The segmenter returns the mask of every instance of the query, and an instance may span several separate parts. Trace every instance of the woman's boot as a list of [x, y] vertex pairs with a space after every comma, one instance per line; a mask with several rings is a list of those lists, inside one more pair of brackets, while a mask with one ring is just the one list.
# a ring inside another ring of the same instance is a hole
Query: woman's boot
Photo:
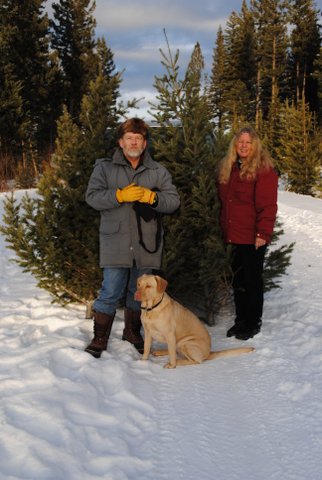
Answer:
[[110, 315], [100, 312], [95, 311], [94, 314], [94, 337], [91, 342], [86, 348], [85, 351], [89, 353], [96, 358], [100, 358], [101, 354], [107, 348], [107, 344], [110, 334], [114, 318], [115, 315]]
[[139, 353], [143, 353], [144, 347], [144, 342], [140, 332], [141, 332], [141, 325], [142, 327], [141, 318], [141, 311], [135, 311], [125, 308], [124, 311], [124, 317], [125, 327], [123, 333], [122, 339], [127, 341], [134, 345], [135, 348], [137, 349]]
[[244, 322], [237, 317], [236, 316], [234, 325], [228, 329], [226, 336], [229, 337], [235, 336], [237, 334], [243, 329]]
[[256, 321], [252, 322], [252, 324], [245, 325], [244, 328], [239, 331], [235, 334], [236, 339], [243, 340], [247, 340], [251, 338], [252, 338], [259, 333], [261, 329], [262, 323], [261, 319], [257, 319]]

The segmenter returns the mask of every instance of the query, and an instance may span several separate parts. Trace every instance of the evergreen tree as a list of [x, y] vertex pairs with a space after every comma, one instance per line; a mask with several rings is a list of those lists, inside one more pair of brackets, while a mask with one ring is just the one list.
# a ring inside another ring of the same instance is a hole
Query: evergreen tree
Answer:
[[[40, 153], [44, 149], [50, 134], [50, 127], [48, 123], [48, 112], [50, 85], [50, 62], [47, 15], [43, 13], [43, 0], [27, 0], [23, 2], [16, 0], [2, 0], [0, 4], [0, 85], [2, 89], [1, 96], [1, 118], [0, 123], [1, 145], [1, 154], [10, 156], [13, 160], [22, 159], [25, 163], [29, 158], [34, 164], [34, 168], [38, 169], [38, 164]], [[10, 130], [6, 129], [6, 121], [9, 121]]]
[[97, 58], [95, 54], [95, 47], [94, 32], [96, 24], [93, 14], [95, 7], [95, 0], [60, 0], [60, 2], [52, 5], [54, 18], [51, 22], [52, 34], [51, 43], [52, 47], [57, 53], [60, 63], [62, 71], [62, 89], [64, 93], [64, 101], [73, 119], [77, 120], [81, 107], [81, 101], [84, 95], [88, 93], [89, 82], [95, 78], [97, 69]]
[[12, 197], [6, 203], [5, 226], [2, 230], [10, 246], [19, 256], [18, 262], [25, 270], [33, 273], [39, 282], [39, 286], [49, 291], [57, 301], [63, 304], [74, 301], [81, 302], [89, 306], [96, 295], [101, 282], [101, 272], [98, 259], [98, 241], [99, 219], [97, 212], [86, 205], [84, 197], [89, 177], [96, 159], [105, 156], [104, 133], [107, 127], [115, 127], [119, 116], [124, 111], [119, 111], [116, 104], [120, 79], [119, 73], [113, 71], [112, 55], [109, 50], [109, 67], [104, 62], [104, 55], [101, 59], [101, 68], [96, 81], [91, 82], [88, 95], [83, 99], [79, 125], [75, 124], [66, 108], [59, 121], [56, 148], [50, 167], [46, 170], [38, 186], [38, 198], [32, 199], [25, 197], [20, 205], [16, 205]]
[[215, 162], [213, 148], [212, 130], [206, 96], [202, 92], [203, 59], [199, 45], [197, 42], [186, 72], [182, 80], [179, 75], [179, 50], [173, 55], [168, 44], [167, 54], [161, 51], [166, 74], [162, 77], [156, 77], [155, 83], [158, 93], [158, 104], [153, 106], [154, 116], [158, 126], [153, 145], [156, 158], [165, 164], [172, 173], [174, 181], [180, 194], [181, 204], [180, 212], [166, 220], [166, 238], [163, 267], [169, 280], [170, 291], [192, 308], [209, 323], [214, 323], [214, 313], [221, 295], [227, 266], [227, 260], [218, 225], [218, 202], [215, 183]]
[[28, 124], [24, 117], [23, 102], [21, 93], [22, 87], [21, 82], [13, 79], [8, 75], [0, 77], [0, 156], [1, 160], [0, 175], [0, 180], [4, 181], [9, 178], [13, 178], [15, 171], [15, 164], [12, 159], [12, 155], [20, 148], [21, 142], [25, 132], [28, 128]]
[[319, 103], [319, 109], [317, 113], [317, 117], [320, 128], [322, 125], [322, 47], [320, 47], [320, 52], [316, 59], [314, 63], [314, 73], [311, 75], [314, 77], [317, 82], [317, 88]]
[[226, 85], [225, 80], [225, 55], [226, 55], [223, 32], [221, 26], [220, 26], [217, 33], [216, 44], [213, 53], [212, 71], [211, 72], [210, 83], [208, 89], [208, 100], [211, 114], [217, 127], [220, 132], [225, 130], [226, 125], [225, 118], [225, 104], [223, 97]]
[[317, 113], [319, 109], [318, 87], [317, 80], [313, 74], [315, 70], [315, 62], [319, 55], [321, 43], [320, 26], [318, 23], [318, 17], [319, 11], [315, 9], [313, 0], [292, 0], [290, 10], [290, 21], [293, 27], [291, 34], [291, 49], [289, 57], [289, 78], [292, 88], [292, 97], [296, 105], [302, 103], [302, 99], [309, 104], [310, 110]]
[[[241, 25], [241, 17], [234, 11], [228, 19], [225, 31], [226, 65], [225, 63], [224, 77], [225, 89], [223, 93], [223, 101], [225, 105], [229, 119], [229, 123], [234, 129], [238, 128], [238, 121], [245, 122], [249, 111], [250, 100], [251, 100], [249, 91], [248, 91], [244, 76], [240, 71], [251, 71], [254, 62], [250, 63], [249, 59], [244, 57], [248, 52], [248, 48], [246, 48], [244, 32]], [[243, 68], [247, 63], [247, 69]]]
[[256, 88], [258, 93], [256, 118], [258, 123], [260, 118], [267, 119], [269, 112], [271, 112], [270, 120], [275, 122], [277, 119], [272, 117], [272, 112], [276, 111], [276, 106], [278, 102], [279, 98], [285, 98], [286, 92], [286, 61], [288, 41], [287, 32], [287, 22], [286, 9], [287, 3], [283, 0], [251, 0], [251, 9], [255, 23], [257, 44], [256, 62], [257, 64], [257, 83]]
[[215, 121], [219, 122], [220, 128], [232, 128], [236, 129], [240, 123], [247, 121], [253, 121], [255, 116], [256, 102], [256, 59], [255, 55], [256, 49], [256, 41], [254, 21], [252, 13], [248, 8], [245, 0], [242, 3], [241, 13], [232, 12], [228, 20], [224, 34], [220, 28], [218, 32], [213, 58], [212, 72], [209, 90], [209, 101]]
[[281, 132], [280, 116], [280, 112], [283, 104], [278, 97], [275, 101], [270, 104], [266, 119], [261, 119], [258, 126], [257, 130], [263, 142], [267, 147], [271, 155], [274, 159], [278, 157], [277, 151], [280, 145], [280, 142], [283, 142], [283, 138]]
[[[241, 102], [240, 109], [241, 115], [238, 115], [249, 122], [254, 120], [255, 114], [255, 97], [256, 71], [256, 36], [254, 20], [252, 12], [248, 8], [245, 0], [243, 0], [242, 6], [240, 14], [235, 16], [235, 25], [230, 31], [229, 24], [227, 26], [226, 40], [229, 53], [229, 66], [233, 68], [235, 78], [242, 83], [244, 92], [243, 96], [238, 100]], [[228, 67], [227, 76], [230, 76]], [[231, 15], [233, 19], [234, 14]]]
[[121, 74], [115, 71], [115, 65], [112, 51], [107, 46], [104, 39], [98, 39], [97, 46], [97, 76], [95, 80], [90, 82], [89, 88], [90, 94], [84, 97], [82, 103], [82, 108], [80, 116], [80, 120], [87, 145], [92, 151], [92, 158], [97, 158], [99, 152], [102, 157], [111, 152], [115, 149], [116, 140], [115, 136], [116, 130], [120, 116], [124, 115], [127, 107], [124, 107], [122, 103], [118, 102], [119, 96], [119, 89], [121, 81]]
[[281, 139], [280, 146], [277, 150], [278, 155], [277, 158], [279, 170], [283, 172], [288, 189], [297, 193], [308, 195], [316, 195], [321, 187], [321, 154], [320, 133], [317, 129], [313, 114], [309, 109], [309, 105], [302, 101], [302, 105], [297, 107], [293, 104], [286, 102], [280, 114], [280, 123], [281, 127], [280, 132]]
[[268, 246], [265, 257], [263, 275], [264, 291], [268, 291], [274, 288], [280, 288], [280, 279], [285, 273], [291, 262], [291, 255], [293, 251], [295, 243], [284, 245], [278, 248], [274, 248], [278, 240], [284, 233], [281, 223], [278, 218], [277, 218], [271, 243]]

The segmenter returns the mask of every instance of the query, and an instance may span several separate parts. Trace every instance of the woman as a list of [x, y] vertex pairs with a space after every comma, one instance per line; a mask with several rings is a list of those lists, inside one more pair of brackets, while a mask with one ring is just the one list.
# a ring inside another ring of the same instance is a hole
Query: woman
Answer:
[[226, 155], [219, 164], [217, 178], [219, 195], [221, 203], [221, 225], [225, 240], [228, 244], [232, 244], [232, 255], [233, 289], [236, 314], [235, 323], [227, 332], [228, 337], [234, 336], [241, 340], [247, 340], [260, 332], [262, 323], [263, 301], [263, 282], [262, 277], [265, 251], [272, 237], [277, 210], [277, 195], [278, 177], [273, 167], [273, 163], [268, 153], [262, 146], [259, 138], [254, 129], [246, 127], [238, 131], [233, 138]]

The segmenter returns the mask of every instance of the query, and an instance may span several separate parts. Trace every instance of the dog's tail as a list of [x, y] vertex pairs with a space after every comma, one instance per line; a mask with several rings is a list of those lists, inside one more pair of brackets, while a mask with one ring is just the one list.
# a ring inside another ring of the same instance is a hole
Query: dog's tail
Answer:
[[251, 347], [239, 347], [241, 348], [236, 348], [215, 352], [210, 352], [209, 356], [208, 356], [207, 360], [211, 360], [216, 359], [222, 357], [227, 357], [240, 355], [245, 353], [249, 353], [255, 350], [255, 348]]

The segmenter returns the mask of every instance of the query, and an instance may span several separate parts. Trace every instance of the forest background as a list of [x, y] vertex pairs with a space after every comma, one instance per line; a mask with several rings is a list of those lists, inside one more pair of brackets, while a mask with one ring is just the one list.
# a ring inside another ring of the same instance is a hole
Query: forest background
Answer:
[[[166, 165], [172, 174], [181, 198], [181, 210], [165, 220], [166, 242], [163, 269], [170, 282], [174, 294], [195, 306], [208, 323], [213, 323], [216, 309], [227, 297], [231, 280], [229, 253], [222, 241], [218, 220], [218, 201], [214, 178], [216, 163], [224, 154], [232, 134], [239, 126], [250, 124], [255, 127], [274, 159], [282, 187], [297, 193], [322, 197], [322, 157], [321, 132], [322, 110], [322, 69], [320, 13], [312, 0], [251, 0], [242, 2], [240, 11], [231, 13], [225, 26], [219, 29], [214, 40], [211, 74], [205, 75], [204, 57], [197, 39], [187, 68], [183, 71], [180, 65], [180, 51], [171, 47], [165, 30], [166, 49], [159, 52], [164, 74], [155, 77], [156, 100], [151, 104], [152, 132], [150, 145], [154, 158]], [[120, 93], [122, 74], [115, 66], [113, 53], [104, 39], [95, 37], [95, 2], [90, 0], [61, 0], [52, 4], [52, 19], [44, 11], [45, 2], [40, 0], [0, 0], [0, 189], [37, 187], [39, 197], [31, 199], [27, 195], [18, 206], [13, 196], [7, 199], [3, 230], [9, 245], [17, 254], [21, 265], [36, 276], [40, 286], [51, 292], [53, 299], [61, 303], [82, 302], [89, 308], [101, 281], [97, 251], [98, 215], [84, 203], [84, 193], [95, 159], [110, 155], [114, 148], [116, 128], [138, 101], [123, 103]], [[293, 246], [286, 245], [269, 253], [266, 263], [266, 289], [278, 286], [278, 276], [285, 273]], [[276, 237], [283, 233], [278, 225]]]

